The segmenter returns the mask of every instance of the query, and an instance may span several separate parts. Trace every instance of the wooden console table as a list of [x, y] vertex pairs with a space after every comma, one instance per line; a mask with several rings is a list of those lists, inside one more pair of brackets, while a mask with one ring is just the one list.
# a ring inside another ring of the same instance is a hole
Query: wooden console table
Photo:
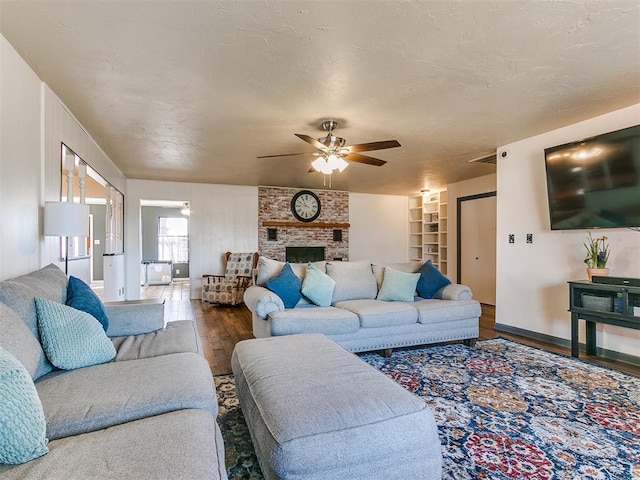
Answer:
[[586, 320], [586, 355], [596, 355], [596, 323], [601, 323], [640, 330], [640, 287], [625, 285], [597, 284], [584, 280], [568, 282], [570, 286], [571, 340], [571, 354], [574, 358], [579, 356], [578, 332], [578, 319]]

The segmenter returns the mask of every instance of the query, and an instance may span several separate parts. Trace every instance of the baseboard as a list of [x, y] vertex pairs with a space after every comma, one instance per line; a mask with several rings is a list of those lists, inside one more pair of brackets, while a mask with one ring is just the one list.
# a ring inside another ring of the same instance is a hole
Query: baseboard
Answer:
[[[494, 327], [496, 331], [517, 335], [543, 342], [566, 348], [570, 348], [571, 344], [570, 340], [565, 339], [507, 325], [496, 323]], [[597, 356], [611, 360], [623, 362], [640, 367], [640, 357], [597, 347], [596, 352]], [[585, 352], [586, 348], [585, 343], [580, 343], [579, 348], [581, 352]]]

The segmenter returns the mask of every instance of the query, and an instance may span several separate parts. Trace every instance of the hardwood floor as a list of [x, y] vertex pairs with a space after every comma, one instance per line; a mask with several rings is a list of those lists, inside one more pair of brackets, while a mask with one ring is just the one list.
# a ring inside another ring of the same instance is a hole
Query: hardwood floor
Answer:
[[[174, 281], [170, 286], [141, 287], [141, 298], [165, 298], [165, 321], [192, 319], [196, 321], [197, 327], [203, 346], [204, 352], [214, 375], [231, 374], [230, 358], [235, 344], [239, 341], [252, 338], [251, 315], [249, 310], [243, 305], [232, 307], [213, 306], [197, 300], [189, 300], [189, 282]], [[494, 327], [495, 321], [495, 307], [483, 304], [480, 322], [480, 340], [494, 338], [500, 336], [545, 350], [570, 356], [570, 349], [516, 335], [496, 331]], [[586, 357], [581, 351], [581, 359], [607, 367], [619, 370], [640, 377], [640, 367], [626, 363], [592, 356]]]

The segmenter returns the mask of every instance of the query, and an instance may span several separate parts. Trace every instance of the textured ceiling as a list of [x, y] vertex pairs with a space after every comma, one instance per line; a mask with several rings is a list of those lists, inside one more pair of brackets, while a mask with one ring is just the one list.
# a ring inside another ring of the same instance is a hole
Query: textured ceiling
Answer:
[[308, 173], [309, 157], [255, 158], [260, 155], [314, 151], [293, 133], [322, 137], [321, 120], [335, 118], [342, 124], [336, 133], [352, 144], [396, 138], [403, 147], [369, 153], [388, 162], [383, 168], [354, 164], [332, 179], [333, 188], [370, 193], [406, 194], [493, 172], [494, 166], [467, 164], [468, 160], [493, 152], [499, 146], [640, 102], [640, 2], [632, 0], [532, 2], [528, 1], [190, 1], [0, 0], [0, 31], [68, 107], [128, 178], [251, 185], [266, 185], [323, 188], [323, 175]]

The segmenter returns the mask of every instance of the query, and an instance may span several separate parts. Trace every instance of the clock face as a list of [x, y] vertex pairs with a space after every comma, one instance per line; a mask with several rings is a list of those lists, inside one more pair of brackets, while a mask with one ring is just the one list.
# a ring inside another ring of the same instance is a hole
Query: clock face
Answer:
[[302, 190], [295, 194], [291, 202], [291, 209], [294, 216], [299, 220], [303, 222], [310, 222], [318, 218], [320, 214], [320, 200], [313, 192], [306, 190]]

